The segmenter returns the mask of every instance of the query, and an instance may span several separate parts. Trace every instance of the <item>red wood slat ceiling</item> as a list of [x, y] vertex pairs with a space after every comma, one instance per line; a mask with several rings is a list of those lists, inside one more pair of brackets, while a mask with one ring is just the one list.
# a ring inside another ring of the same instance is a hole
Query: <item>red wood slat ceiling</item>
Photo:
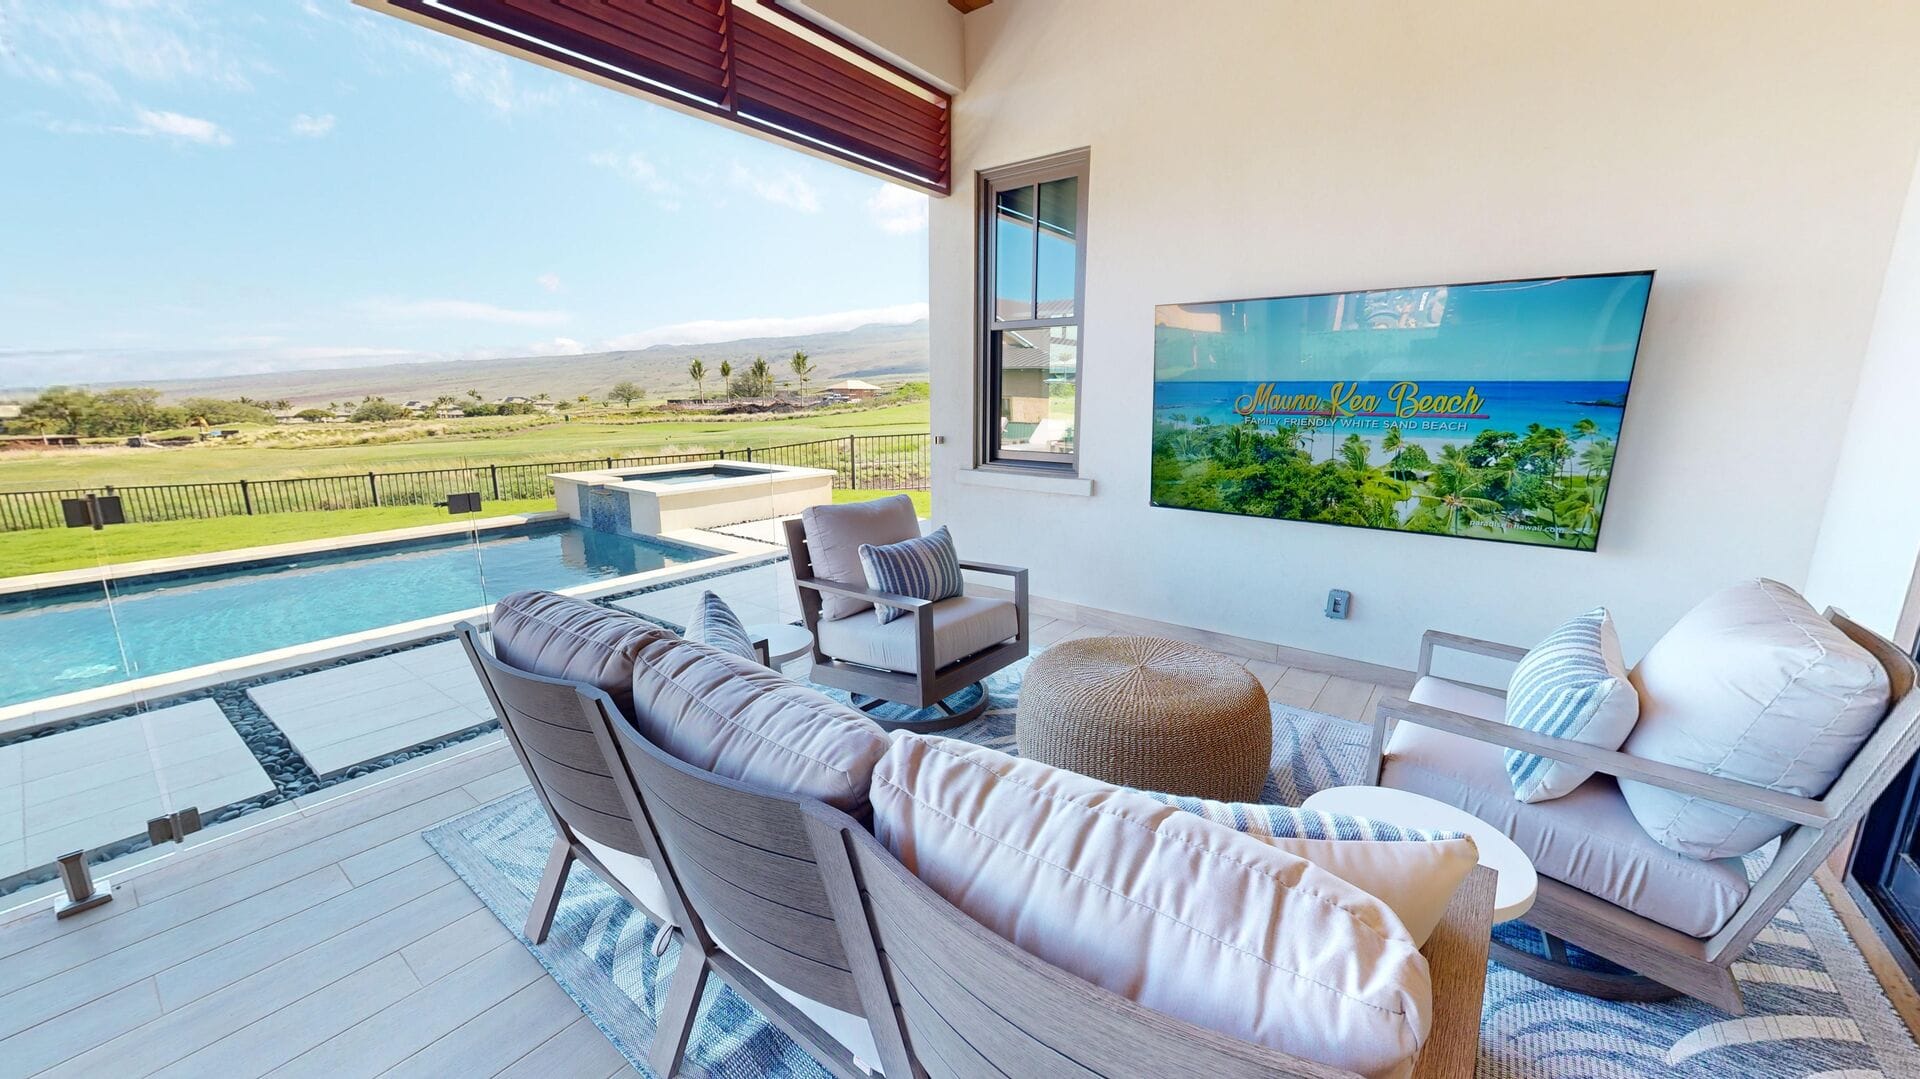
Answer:
[[[724, 116], [777, 138], [849, 160], [943, 195], [949, 190], [948, 96], [845, 44], [845, 48], [871, 63], [857, 62], [796, 30], [790, 16], [774, 7], [738, 8], [729, 0], [390, 0], [392, 5], [465, 32], [539, 54], [558, 65], [622, 83], [649, 95]], [[827, 38], [825, 31], [808, 25], [807, 32]]]

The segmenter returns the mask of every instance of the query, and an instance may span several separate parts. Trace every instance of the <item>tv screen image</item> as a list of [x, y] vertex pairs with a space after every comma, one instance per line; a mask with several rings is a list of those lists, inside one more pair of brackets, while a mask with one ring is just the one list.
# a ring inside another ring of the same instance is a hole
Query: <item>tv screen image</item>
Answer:
[[1158, 306], [1156, 312], [1151, 501], [1164, 507], [1587, 550], [1597, 547], [1653, 275], [1646, 271]]

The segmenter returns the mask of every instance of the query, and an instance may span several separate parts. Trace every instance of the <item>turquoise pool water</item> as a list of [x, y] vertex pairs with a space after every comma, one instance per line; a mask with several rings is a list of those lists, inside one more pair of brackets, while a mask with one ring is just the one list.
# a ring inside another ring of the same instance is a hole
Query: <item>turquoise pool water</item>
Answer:
[[0, 597], [0, 705], [13, 704], [490, 604], [508, 593], [527, 588], [563, 588], [712, 557], [712, 553], [652, 539], [595, 532], [562, 521], [468, 534], [114, 582], [111, 604], [99, 584]]

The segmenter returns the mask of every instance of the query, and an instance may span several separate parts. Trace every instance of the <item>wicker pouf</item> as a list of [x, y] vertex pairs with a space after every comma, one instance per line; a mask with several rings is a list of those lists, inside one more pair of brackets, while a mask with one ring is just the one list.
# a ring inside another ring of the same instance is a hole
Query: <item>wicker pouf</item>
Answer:
[[1272, 745], [1271, 716], [1265, 690], [1246, 668], [1228, 658], [1195, 645], [1152, 637], [1100, 637], [1064, 641], [1033, 659], [1018, 697], [1016, 737], [1020, 755], [1123, 786], [1229, 801], [1257, 801], [1267, 778]]

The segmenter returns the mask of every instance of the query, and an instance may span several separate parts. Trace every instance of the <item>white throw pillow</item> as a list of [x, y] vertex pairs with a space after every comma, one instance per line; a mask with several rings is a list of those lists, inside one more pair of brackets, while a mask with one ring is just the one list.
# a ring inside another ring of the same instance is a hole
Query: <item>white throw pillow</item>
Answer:
[[1154, 792], [1143, 792], [1157, 801], [1240, 831], [1305, 859], [1385, 902], [1399, 917], [1417, 946], [1424, 947], [1459, 887], [1478, 862], [1477, 843], [1461, 832], [1426, 831], [1354, 816], [1264, 804], [1223, 802]]
[[[1508, 687], [1505, 720], [1510, 726], [1607, 750], [1618, 750], [1631, 732], [1639, 715], [1639, 700], [1623, 660], [1615, 626], [1605, 607], [1577, 616], [1552, 632], [1522, 658]], [[1595, 770], [1518, 750], [1506, 750], [1503, 760], [1518, 801], [1534, 803], [1566, 796], [1592, 776]]]
[[1366, 1076], [1407, 1077], [1432, 1020], [1431, 984], [1428, 964], [1399, 920], [1383, 902], [1294, 854], [1125, 788], [965, 743], [917, 735], [899, 735], [874, 770], [871, 795], [877, 837], [920, 879], [983, 925], [1036, 956], [1142, 1005], [1233, 1036]]
[[[1629, 754], [1806, 797], [1822, 797], [1884, 716], [1890, 697], [1889, 679], [1882, 665], [1785, 584], [1754, 579], [1715, 593], [1687, 614], [1655, 644], [1631, 675], [1640, 695], [1641, 717], [1622, 749]], [[1704, 859], [1746, 855], [1786, 831], [1788, 823], [1638, 782], [1624, 781], [1619, 785], [1636, 819], [1656, 841], [1682, 854]]]

